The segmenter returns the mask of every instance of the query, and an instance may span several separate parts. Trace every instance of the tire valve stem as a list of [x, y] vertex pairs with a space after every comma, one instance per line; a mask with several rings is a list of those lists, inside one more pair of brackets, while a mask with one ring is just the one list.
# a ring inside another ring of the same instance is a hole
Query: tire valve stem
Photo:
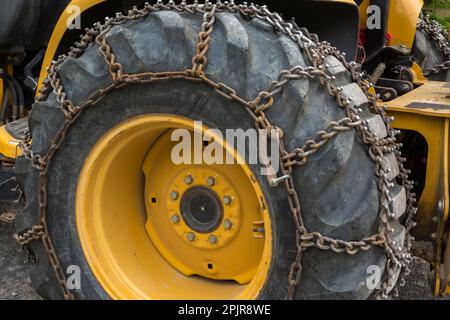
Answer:
[[275, 187], [279, 185], [279, 183], [280, 183], [288, 179], [289, 179], [290, 176], [288, 175], [284, 175], [284, 176], [277, 178], [271, 179], [270, 181], [270, 185], [273, 187]]

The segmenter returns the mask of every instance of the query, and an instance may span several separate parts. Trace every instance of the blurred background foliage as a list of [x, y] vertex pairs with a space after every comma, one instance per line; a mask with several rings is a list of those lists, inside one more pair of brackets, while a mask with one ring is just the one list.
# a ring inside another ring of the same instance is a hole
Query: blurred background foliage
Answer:
[[428, 14], [430, 14], [431, 18], [438, 21], [439, 22], [449, 31], [450, 31], [450, 0], [425, 0], [425, 4], [424, 11]]

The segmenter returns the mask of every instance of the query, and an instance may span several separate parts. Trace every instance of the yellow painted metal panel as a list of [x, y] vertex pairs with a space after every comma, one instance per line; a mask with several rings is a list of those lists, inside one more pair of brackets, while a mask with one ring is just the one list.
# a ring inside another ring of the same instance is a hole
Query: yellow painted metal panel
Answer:
[[422, 86], [402, 96], [387, 103], [388, 109], [392, 111], [397, 111], [416, 114], [421, 114], [439, 117], [450, 117], [450, 83], [444, 82], [438, 82], [426, 81]]
[[[450, 105], [450, 83], [425, 81], [421, 87], [388, 103], [387, 102], [389, 115], [396, 117], [393, 124], [395, 128], [415, 131], [421, 134], [426, 140], [428, 147], [426, 174], [424, 190], [418, 204], [419, 213], [415, 220], [420, 227], [416, 232], [422, 239], [430, 239], [431, 233], [436, 233], [435, 259], [434, 264], [436, 275], [435, 296], [448, 291], [448, 271], [450, 267], [449, 248], [447, 247], [444, 261], [441, 260], [444, 248], [443, 239], [449, 213], [449, 174], [448, 169], [449, 165]], [[433, 220], [435, 217], [439, 217], [439, 230]]]
[[391, 0], [390, 5], [388, 23], [388, 32], [392, 37], [390, 45], [397, 46], [405, 45], [408, 48], [412, 48], [416, 31], [416, 27], [419, 15], [423, 5], [423, 0]]
[[4, 155], [6, 157], [14, 159], [21, 155], [22, 153], [19, 147], [18, 146], [20, 141], [9, 134], [9, 132], [7, 131], [5, 126], [1, 126], [3, 127], [0, 127], [0, 154]]

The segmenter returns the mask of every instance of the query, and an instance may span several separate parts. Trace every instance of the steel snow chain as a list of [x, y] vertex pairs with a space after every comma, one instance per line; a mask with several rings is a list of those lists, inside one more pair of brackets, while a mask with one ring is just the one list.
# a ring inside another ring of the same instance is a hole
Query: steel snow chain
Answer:
[[417, 25], [417, 29], [422, 30], [433, 40], [446, 57], [447, 61], [432, 67], [426, 68], [423, 70], [423, 74], [426, 76], [433, 74], [437, 74], [446, 70], [450, 70], [450, 45], [447, 32], [445, 31], [443, 26], [436, 21], [431, 20], [429, 15], [425, 15], [421, 12], [419, 21]]
[[[412, 219], [416, 212], [415, 203], [415, 196], [412, 192], [413, 183], [408, 180], [409, 171], [404, 168], [403, 164], [406, 160], [401, 157], [400, 144], [395, 143], [395, 136], [399, 133], [390, 126], [391, 118], [387, 117], [385, 107], [377, 106], [377, 97], [372, 95], [368, 91], [371, 86], [359, 71], [356, 63], [346, 61], [343, 53], [326, 42], [319, 42], [317, 36], [296, 25], [294, 21], [286, 22], [276, 13], [272, 13], [264, 6], [217, 1], [215, 5], [210, 2], [189, 4], [184, 1], [177, 5], [172, 0], [165, 4], [159, 0], [155, 5], [145, 4], [142, 10], [133, 7], [126, 15], [118, 13], [115, 18], [106, 18], [104, 24], [97, 23], [83, 35], [67, 55], [60, 56], [48, 69], [49, 73], [36, 101], [43, 101], [53, 91], [67, 120], [54, 138], [49, 149], [45, 155], [38, 155], [32, 151], [29, 134], [20, 144], [24, 155], [39, 172], [38, 188], [39, 214], [38, 224], [30, 229], [16, 236], [19, 243], [25, 245], [34, 240], [42, 239], [59, 283], [66, 299], [75, 299], [73, 293], [68, 289], [64, 273], [55, 252], [46, 223], [47, 203], [46, 177], [49, 163], [63, 141], [67, 131], [86, 108], [94, 106], [110, 91], [123, 86], [138, 83], [148, 83], [162, 80], [183, 79], [207, 84], [223, 97], [242, 105], [255, 122], [255, 128], [274, 129], [280, 133], [280, 155], [282, 160], [281, 173], [289, 178], [283, 181], [287, 191], [290, 210], [296, 226], [296, 257], [290, 269], [288, 277], [288, 298], [293, 299], [301, 277], [303, 252], [309, 248], [331, 251], [340, 254], [354, 255], [362, 251], [367, 251], [375, 247], [384, 248], [388, 258], [386, 269], [381, 288], [377, 294], [378, 298], [387, 299], [394, 284], [396, 274], [401, 270], [400, 285], [404, 285], [404, 276], [409, 273], [410, 253], [412, 237], [409, 232], [415, 225]], [[340, 133], [351, 130], [357, 130], [368, 147], [370, 156], [376, 164], [376, 174], [378, 182], [380, 209], [380, 224], [379, 233], [358, 241], [347, 241], [329, 238], [317, 232], [308, 232], [302, 217], [299, 197], [294, 184], [293, 171], [296, 166], [307, 165], [308, 157], [315, 153], [331, 139]], [[299, 66], [289, 70], [282, 71], [277, 81], [273, 82], [268, 90], [260, 93], [254, 100], [248, 101], [238, 95], [232, 87], [209, 79], [205, 73], [208, 51], [217, 12], [237, 13], [244, 17], [261, 19], [274, 27], [275, 31], [289, 36], [300, 48], [312, 65], [308, 67]], [[151, 72], [134, 74], [126, 74], [106, 40], [106, 35], [113, 26], [145, 17], [150, 13], [163, 10], [203, 14], [203, 21], [191, 67], [183, 71], [155, 73]], [[291, 80], [306, 79], [318, 81], [335, 99], [344, 111], [347, 117], [330, 123], [302, 146], [292, 151], [287, 151], [284, 145], [282, 129], [273, 125], [266, 116], [265, 111], [271, 107], [276, 97]], [[77, 58], [82, 55], [88, 46], [95, 41], [108, 66], [113, 84], [94, 93], [78, 106], [68, 100], [57, 71], [58, 67], [69, 57]], [[368, 98], [371, 111], [381, 115], [388, 127], [389, 137], [380, 140], [368, 129], [365, 122], [360, 119], [359, 115], [362, 111], [353, 107], [352, 102], [342, 93], [343, 89], [334, 85], [335, 78], [327, 74], [327, 67], [324, 61], [330, 55], [336, 57], [351, 73], [352, 78], [363, 90]], [[393, 231], [390, 225], [392, 214], [389, 208], [389, 188], [391, 184], [382, 165], [384, 155], [389, 152], [395, 152], [399, 165], [401, 179], [407, 193], [406, 239], [403, 248], [398, 247], [390, 238], [389, 233]]]

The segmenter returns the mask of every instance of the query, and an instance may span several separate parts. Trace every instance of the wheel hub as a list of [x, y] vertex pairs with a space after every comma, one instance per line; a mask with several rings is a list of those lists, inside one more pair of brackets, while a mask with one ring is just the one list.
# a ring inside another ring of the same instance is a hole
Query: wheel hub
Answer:
[[247, 284], [252, 280], [258, 267], [265, 244], [264, 225], [260, 226], [266, 206], [261, 202], [263, 198], [253, 191], [258, 184], [251, 174], [245, 174], [239, 166], [230, 165], [174, 164], [170, 156], [177, 142], [171, 141], [171, 131], [161, 136], [152, 146], [144, 162], [142, 169], [145, 175], [145, 193], [147, 216], [145, 228], [150, 238], [163, 257], [177, 270], [186, 276], [198, 276], [215, 280], [233, 280], [241, 284]]
[[[165, 192], [167, 221], [171, 222], [171, 227], [184, 242], [193, 247], [209, 250], [224, 248], [239, 234], [242, 221], [241, 208], [241, 202], [237, 191], [227, 178], [217, 170], [200, 166], [184, 169], [173, 179]], [[214, 179], [214, 184], [207, 183]]]
[[188, 227], [197, 232], [205, 234], [212, 232], [218, 229], [222, 222], [223, 216], [223, 206], [217, 194], [209, 188], [200, 186], [196, 186], [186, 191], [182, 197], [180, 206], [181, 214], [185, 223], [186, 223]]

